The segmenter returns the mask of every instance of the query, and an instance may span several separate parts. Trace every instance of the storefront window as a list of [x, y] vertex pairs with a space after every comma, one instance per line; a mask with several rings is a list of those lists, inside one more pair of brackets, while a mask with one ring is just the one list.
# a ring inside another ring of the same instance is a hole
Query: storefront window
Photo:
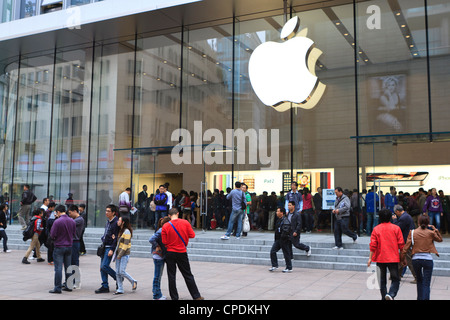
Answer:
[[37, 0], [21, 0], [20, 7], [20, 18], [25, 18], [33, 16], [35, 16], [37, 13], [36, 8], [37, 10]]

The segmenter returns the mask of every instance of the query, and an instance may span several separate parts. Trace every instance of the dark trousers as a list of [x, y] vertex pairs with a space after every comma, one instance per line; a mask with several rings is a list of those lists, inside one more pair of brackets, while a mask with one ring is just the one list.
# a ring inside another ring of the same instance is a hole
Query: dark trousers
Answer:
[[[386, 294], [389, 294], [393, 298], [396, 296], [399, 289], [400, 282], [400, 278], [398, 272], [398, 263], [377, 263], [377, 268], [379, 272], [378, 276], [379, 278], [379, 283], [382, 300], [386, 300], [385, 299]], [[391, 285], [388, 293], [387, 289], [387, 270], [389, 269], [391, 280]]]
[[0, 239], [3, 239], [3, 250], [6, 252], [8, 249], [7, 242], [8, 238], [6, 234], [5, 230], [0, 230]]
[[340, 219], [335, 219], [334, 229], [335, 245], [338, 247], [342, 247], [342, 235], [343, 233], [355, 240], [357, 239], [357, 235], [351, 231], [349, 230], [348, 225], [349, 221], [349, 217], [344, 217]]
[[417, 300], [430, 300], [430, 287], [432, 275], [433, 267], [433, 260], [418, 259], [414, 259], [412, 262], [416, 275], [417, 283]]
[[308, 232], [312, 231], [314, 222], [314, 209], [310, 208], [310, 209], [303, 210], [302, 215], [305, 219], [305, 227], [307, 232]]
[[292, 245], [297, 249], [302, 250], [308, 252], [310, 249], [310, 247], [302, 243], [300, 243], [300, 234], [296, 235], [298, 236], [291, 236], [290, 238], [290, 242], [292, 243], [291, 247], [290, 245], [290, 254], [292, 259], [293, 259], [293, 255]]
[[169, 286], [169, 293], [172, 300], [178, 300], [179, 298], [177, 289], [176, 284], [176, 274], [177, 266], [180, 271], [185, 281], [187, 287], [193, 299], [197, 299], [201, 296], [198, 289], [193, 275], [191, 271], [188, 256], [186, 252], [184, 253], [172, 252], [168, 251], [166, 254], [166, 259], [168, 280]]
[[280, 240], [275, 240], [271, 249], [270, 254], [272, 267], [278, 267], [278, 264], [277, 253], [280, 249], [282, 250], [286, 265], [286, 268], [290, 270], [292, 269], [292, 264], [291, 260], [292, 252], [292, 245], [290, 241], [288, 240], [284, 240], [278, 239]]

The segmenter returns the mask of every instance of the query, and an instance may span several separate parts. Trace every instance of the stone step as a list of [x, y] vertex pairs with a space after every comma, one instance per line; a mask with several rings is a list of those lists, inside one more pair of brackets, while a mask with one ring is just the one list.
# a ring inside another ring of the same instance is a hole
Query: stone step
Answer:
[[[273, 233], [251, 233], [249, 237], [242, 237], [237, 241], [233, 236], [228, 240], [220, 240], [221, 233], [202, 234], [200, 231], [194, 239], [190, 239], [188, 247], [189, 259], [193, 261], [262, 265], [270, 266], [270, 252], [273, 242]], [[343, 244], [344, 250], [333, 250], [334, 243], [332, 236], [320, 235], [316, 236], [305, 236], [301, 242], [312, 247], [312, 254], [309, 258], [304, 251], [293, 248], [294, 259], [292, 263], [294, 268], [304, 268], [359, 271], [367, 272], [367, 261], [369, 254], [369, 237], [363, 237], [355, 244], [350, 241]], [[133, 235], [131, 256], [152, 259], [151, 246], [148, 240], [154, 231], [138, 230]], [[445, 243], [437, 243], [436, 245], [441, 257], [433, 256], [434, 262], [433, 275], [444, 276], [450, 276], [450, 246]], [[99, 228], [97, 229], [87, 229], [84, 235], [84, 239], [88, 254], [95, 254], [104, 230]], [[20, 229], [8, 229], [8, 246], [13, 250], [24, 250], [28, 248], [30, 241], [23, 242]], [[280, 250], [277, 254], [280, 270], [284, 269], [284, 259]], [[42, 251], [47, 252], [46, 247], [42, 245]]]

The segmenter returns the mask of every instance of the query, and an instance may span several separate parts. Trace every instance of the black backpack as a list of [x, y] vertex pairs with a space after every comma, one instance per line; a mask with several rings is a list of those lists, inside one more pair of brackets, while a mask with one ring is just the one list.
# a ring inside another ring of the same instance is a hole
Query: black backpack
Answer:
[[23, 241], [27, 241], [27, 240], [32, 238], [34, 234], [34, 228], [35, 222], [37, 219], [38, 218], [35, 217], [31, 218], [27, 225], [26, 229], [23, 232]]

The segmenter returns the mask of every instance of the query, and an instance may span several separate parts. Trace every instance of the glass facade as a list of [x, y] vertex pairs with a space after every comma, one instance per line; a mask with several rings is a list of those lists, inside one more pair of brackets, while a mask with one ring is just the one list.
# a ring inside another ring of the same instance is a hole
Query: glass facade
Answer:
[[[310, 110], [294, 107], [282, 113], [264, 105], [252, 89], [248, 70], [250, 57], [257, 47], [267, 41], [281, 42], [280, 33], [286, 17], [280, 14], [255, 10], [254, 14], [200, 26], [192, 25], [175, 30], [164, 30], [101, 43], [54, 50], [16, 58], [5, 64], [0, 77], [0, 112], [1, 124], [0, 165], [1, 191], [9, 193], [12, 214], [17, 212], [23, 183], [30, 184], [39, 201], [48, 196], [63, 204], [70, 192], [76, 203], [87, 203], [89, 226], [103, 226], [105, 205], [118, 202], [119, 194], [128, 187], [132, 188], [132, 202], [136, 203], [143, 186], [147, 184], [149, 195], [153, 194], [161, 183], [170, 182], [169, 190], [175, 195], [182, 189], [201, 195], [202, 190], [226, 192], [237, 181], [245, 181], [252, 193], [289, 191], [292, 179], [316, 193], [317, 188], [367, 189], [374, 183], [373, 174], [410, 175], [410, 180], [380, 176], [374, 180], [386, 192], [391, 184], [404, 191], [435, 187], [450, 193], [445, 183], [450, 179], [449, 129], [450, 113], [447, 109], [450, 79], [450, 4], [443, 0], [429, 0], [426, 8], [423, 0], [373, 0], [318, 8], [301, 6], [293, 6], [288, 15], [300, 17], [300, 32], [307, 35], [323, 53], [315, 64], [315, 73], [327, 89], [317, 106]], [[36, 2], [26, 0], [21, 8], [23, 17], [36, 14]], [[11, 19], [11, 1], [2, 1], [2, 22]], [[182, 153], [173, 154], [177, 146], [190, 146]], [[243, 143], [236, 137], [231, 139], [236, 132], [244, 134]], [[91, 1], [72, 1], [73, 6]], [[417, 172], [426, 172], [426, 178], [417, 176]]]

